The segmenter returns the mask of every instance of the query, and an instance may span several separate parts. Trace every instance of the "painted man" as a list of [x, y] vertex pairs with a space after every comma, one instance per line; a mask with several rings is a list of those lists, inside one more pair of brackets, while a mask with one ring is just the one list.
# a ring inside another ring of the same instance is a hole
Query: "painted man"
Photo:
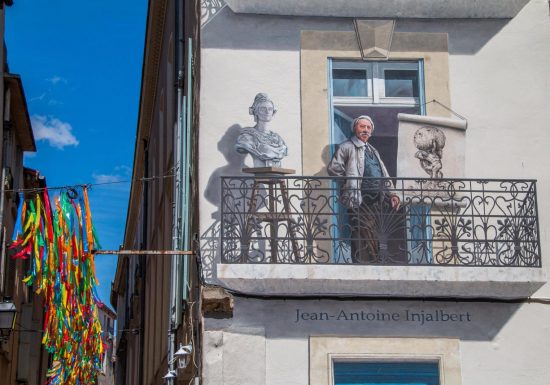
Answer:
[[380, 260], [379, 249], [380, 219], [393, 210], [397, 210], [400, 203], [398, 196], [388, 190], [393, 186], [391, 182], [375, 178], [386, 178], [390, 176], [378, 152], [368, 141], [374, 131], [374, 123], [369, 116], [363, 115], [356, 118], [353, 122], [352, 127], [354, 135], [348, 140], [340, 144], [328, 166], [327, 170], [330, 176], [348, 177], [341, 188], [340, 200], [348, 209], [350, 216], [352, 233], [351, 250], [352, 263], [375, 263]]

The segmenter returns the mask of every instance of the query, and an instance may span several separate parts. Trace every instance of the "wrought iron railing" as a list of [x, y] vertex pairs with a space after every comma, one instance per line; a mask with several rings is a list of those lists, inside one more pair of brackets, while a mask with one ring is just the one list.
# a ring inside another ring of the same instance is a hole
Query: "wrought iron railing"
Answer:
[[222, 263], [324, 263], [339, 264], [354, 263], [388, 265], [520, 266], [541, 267], [536, 191], [536, 183], [532, 180], [442, 179], [385, 178], [377, 179], [314, 177], [222, 177], [221, 228]]

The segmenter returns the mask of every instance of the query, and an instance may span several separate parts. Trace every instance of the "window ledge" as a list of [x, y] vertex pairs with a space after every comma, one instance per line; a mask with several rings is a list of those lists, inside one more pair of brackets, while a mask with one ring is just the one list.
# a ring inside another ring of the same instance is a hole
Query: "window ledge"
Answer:
[[245, 264], [217, 264], [217, 281], [231, 289], [249, 294], [290, 296], [311, 295], [362, 296], [420, 297], [487, 298], [512, 299], [529, 297], [547, 282], [546, 270], [541, 268], [517, 267], [469, 267], [447, 266], [383, 266], [361, 265], [295, 265]]

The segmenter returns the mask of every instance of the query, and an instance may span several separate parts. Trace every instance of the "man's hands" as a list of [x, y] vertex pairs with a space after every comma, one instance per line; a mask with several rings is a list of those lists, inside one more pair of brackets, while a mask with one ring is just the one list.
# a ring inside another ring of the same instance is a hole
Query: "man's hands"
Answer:
[[400, 198], [396, 195], [392, 194], [390, 197], [390, 200], [392, 209], [398, 210], [400, 206]]

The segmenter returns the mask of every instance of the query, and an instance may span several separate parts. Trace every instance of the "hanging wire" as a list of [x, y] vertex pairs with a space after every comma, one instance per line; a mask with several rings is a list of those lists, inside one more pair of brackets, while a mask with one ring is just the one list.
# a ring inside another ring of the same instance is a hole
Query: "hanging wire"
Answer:
[[463, 120], [467, 120], [467, 118], [460, 114], [456, 112], [449, 107], [435, 99], [432, 100], [419, 105], [420, 106], [425, 106], [429, 104], [434, 103], [442, 107], [457, 117]]
[[118, 184], [136, 182], [146, 182], [165, 179], [169, 178], [173, 178], [176, 174], [169, 174], [165, 175], [146, 177], [124, 180], [107, 182], [78, 184], [60, 186], [50, 187], [25, 188], [17, 189], [8, 189], [4, 190], [5, 193], [9, 193], [13, 192], [18, 193], [26, 193], [41, 192], [47, 189], [49, 191], [59, 190], [63, 190], [76, 193], [76, 189], [83, 188], [87, 188], [89, 189], [94, 186], [100, 186]]
[[455, 116], [463, 120], [467, 121], [467, 118], [453, 110], [449, 107], [435, 99], [419, 104], [416, 104], [412, 106], [408, 107], [404, 107], [399, 111], [409, 113], [409, 111], [413, 114], [418, 114], [419, 110], [419, 108], [424, 107], [430, 104], [436, 104], [448, 111]]

